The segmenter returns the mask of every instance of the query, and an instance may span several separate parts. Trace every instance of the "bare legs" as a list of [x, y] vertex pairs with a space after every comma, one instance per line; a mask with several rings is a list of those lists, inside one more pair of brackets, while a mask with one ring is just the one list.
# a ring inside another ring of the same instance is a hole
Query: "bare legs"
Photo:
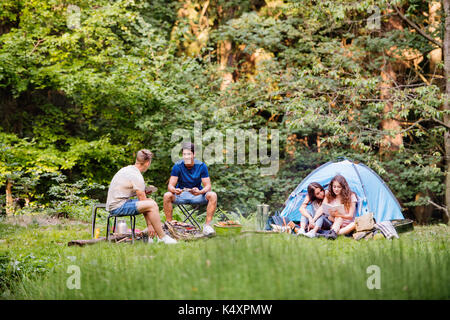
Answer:
[[344, 227], [339, 230], [338, 235], [344, 235], [348, 234], [356, 228], [356, 226], [354, 222], [351, 223]]
[[331, 228], [330, 229], [330, 230], [334, 230], [336, 233], [337, 235], [339, 231], [343, 221], [342, 218], [338, 217], [334, 219], [334, 222]]
[[[206, 219], [205, 223], [208, 224], [210, 223], [213, 217], [215, 211], [217, 207], [217, 194], [211, 191], [206, 193], [206, 198], [208, 201], [206, 212]], [[164, 211], [166, 218], [167, 222], [172, 220], [173, 210], [173, 203], [175, 200], [175, 196], [174, 194], [170, 192], [166, 192], [164, 195], [163, 199], [163, 203]]]
[[154, 229], [159, 238], [164, 238], [165, 234], [163, 230], [159, 214], [159, 209], [157, 203], [151, 199], [146, 200], [137, 202], [137, 207], [138, 211], [144, 215], [147, 225], [150, 238]]
[[217, 195], [215, 192], [211, 192], [211, 191], [206, 193], [206, 198], [208, 201], [206, 217], [206, 219], [205, 223], [208, 224], [211, 222], [213, 216], [217, 206]]
[[175, 196], [174, 194], [170, 192], [166, 192], [163, 197], [163, 207], [165, 215], [167, 221], [172, 221], [173, 205], [174, 200], [175, 202]]
[[341, 228], [343, 221], [344, 220], [340, 217], [336, 217], [334, 222], [331, 228], [331, 230], [333, 230], [335, 231], [337, 235], [344, 235], [349, 233], [354, 230], [356, 226], [354, 222], [352, 222], [346, 226]]

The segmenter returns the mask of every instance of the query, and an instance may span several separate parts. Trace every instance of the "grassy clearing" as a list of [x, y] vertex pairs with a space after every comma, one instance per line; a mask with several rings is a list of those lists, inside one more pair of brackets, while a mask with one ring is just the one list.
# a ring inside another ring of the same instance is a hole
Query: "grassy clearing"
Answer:
[[46, 274], [53, 272], [57, 266], [61, 264], [67, 248], [67, 241], [77, 238], [88, 238], [88, 229], [86, 224], [78, 221], [50, 219], [47, 217], [35, 217], [18, 217], [10, 219], [0, 218], [0, 297], [4, 298], [9, 296], [13, 287], [26, 279], [35, 279]]
[[[23, 263], [41, 260], [45, 269], [32, 273], [22, 273], [3, 293], [4, 299], [450, 299], [450, 280], [449, 227], [442, 225], [416, 227], [414, 232], [403, 234], [399, 240], [383, 240], [357, 241], [347, 238], [333, 240], [300, 238], [284, 234], [267, 235], [247, 234], [234, 237], [219, 237], [171, 246], [160, 244], [150, 245], [138, 242], [134, 245], [102, 243], [82, 248], [66, 246], [67, 240], [89, 238], [88, 226], [80, 224], [41, 227], [37, 226], [22, 227], [0, 224], [0, 238], [8, 240], [0, 245], [0, 254], [8, 254], [11, 261], [18, 261], [32, 254], [34, 258], [25, 259]], [[378, 265], [381, 271], [381, 290], [368, 290], [366, 283], [370, 275], [366, 271], [369, 265]], [[79, 266], [81, 273], [81, 289], [68, 290], [66, 283], [71, 274], [67, 273], [69, 265]]]

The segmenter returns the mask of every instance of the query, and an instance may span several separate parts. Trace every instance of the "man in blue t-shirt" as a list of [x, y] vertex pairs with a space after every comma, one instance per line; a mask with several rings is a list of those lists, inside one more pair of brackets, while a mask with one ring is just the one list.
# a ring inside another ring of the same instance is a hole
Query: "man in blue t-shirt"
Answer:
[[163, 200], [165, 216], [167, 221], [172, 221], [173, 204], [207, 204], [207, 211], [205, 224], [203, 228], [203, 233], [207, 235], [213, 234], [214, 230], [210, 224], [217, 206], [217, 194], [211, 190], [211, 182], [206, 164], [194, 158], [195, 154], [194, 144], [190, 143], [183, 143], [182, 148], [183, 158], [174, 164], [171, 172], [171, 176], [168, 185], [168, 192], [164, 194], [164, 200]]

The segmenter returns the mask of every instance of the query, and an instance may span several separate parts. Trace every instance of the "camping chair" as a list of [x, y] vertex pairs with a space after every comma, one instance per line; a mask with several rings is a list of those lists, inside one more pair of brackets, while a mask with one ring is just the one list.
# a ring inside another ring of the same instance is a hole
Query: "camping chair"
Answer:
[[[201, 211], [202, 211], [206, 208], [207, 204], [207, 203], [203, 204], [176, 204], [179, 209], [180, 209], [184, 216], [184, 218], [183, 222], [189, 221], [192, 225], [196, 226], [198, 229], [202, 229], [199, 223], [195, 218], [195, 215], [199, 215]], [[217, 206], [216, 209], [216, 215], [218, 212], [221, 216], [221, 219], [225, 218], [230, 221], [230, 218], [226, 215], [224, 211], [222, 210]], [[190, 206], [190, 209], [189, 207], [185, 206]]]
[[101, 203], [99, 204], [95, 204], [92, 206], [91, 223], [91, 236], [93, 240], [95, 237], [95, 228], [96, 222], [97, 210], [100, 208], [106, 208], [106, 204], [105, 203]]
[[[197, 221], [194, 216], [195, 214], [199, 214], [201, 209], [203, 209], [208, 204], [176, 204], [179, 209], [180, 209], [184, 216], [184, 218], [183, 222], [189, 221], [192, 225], [196, 226], [198, 229], [202, 229], [200, 225]], [[190, 208], [189, 208], [185, 206], [190, 206]]]
[[[106, 240], [109, 241], [110, 229], [110, 219], [113, 218], [114, 218], [114, 225], [113, 232], [115, 231], [118, 217], [126, 217], [124, 216], [116, 215], [112, 215], [110, 212], [107, 218], [107, 223]], [[137, 213], [133, 215], [128, 216], [130, 217], [130, 222], [132, 239], [132, 243], [134, 243], [135, 237], [135, 229], [136, 219], [136, 215], [138, 215], [141, 213]]]
[[[91, 220], [92, 222], [91, 235], [93, 239], [95, 236], [95, 226], [96, 222], [97, 210], [100, 208], [106, 208], [106, 203], [102, 203], [98, 204], [94, 204], [92, 208], [92, 215]], [[110, 231], [110, 219], [114, 217], [113, 233], [116, 229], [117, 221], [117, 217], [121, 217], [122, 216], [112, 215], [108, 211], [107, 223], [106, 240], [109, 241]], [[130, 216], [130, 220], [132, 239], [132, 243], [134, 243], [135, 237], [135, 233], [136, 215], [138, 215], [138, 212], [134, 215]]]

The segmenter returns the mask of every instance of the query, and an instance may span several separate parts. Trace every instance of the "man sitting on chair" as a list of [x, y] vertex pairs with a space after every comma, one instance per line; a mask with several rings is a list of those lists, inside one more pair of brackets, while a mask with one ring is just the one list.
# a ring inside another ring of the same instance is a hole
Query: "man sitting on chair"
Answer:
[[168, 192], [164, 194], [163, 205], [167, 222], [172, 220], [173, 204], [190, 204], [194, 205], [201, 204], [207, 204], [206, 220], [203, 229], [204, 235], [211, 235], [215, 233], [214, 229], [210, 225], [213, 216], [217, 205], [217, 194], [211, 190], [211, 182], [206, 164], [194, 158], [195, 156], [194, 144], [190, 143], [182, 143], [182, 152], [183, 158], [174, 164], [171, 172], [171, 176], [168, 185]]
[[[145, 188], [145, 182], [142, 173], [146, 172], [150, 166], [153, 154], [148, 150], [145, 149], [138, 151], [134, 165], [130, 165], [120, 169], [114, 176], [109, 186], [107, 198], [106, 209], [112, 216], [131, 216], [141, 213], [144, 215], [148, 229], [149, 242], [152, 243], [153, 237], [157, 234], [158, 240], [168, 244], [178, 243], [177, 241], [164, 233], [159, 214], [159, 209], [157, 204], [154, 200], [147, 198]], [[137, 195], [137, 199], [129, 199]]]

